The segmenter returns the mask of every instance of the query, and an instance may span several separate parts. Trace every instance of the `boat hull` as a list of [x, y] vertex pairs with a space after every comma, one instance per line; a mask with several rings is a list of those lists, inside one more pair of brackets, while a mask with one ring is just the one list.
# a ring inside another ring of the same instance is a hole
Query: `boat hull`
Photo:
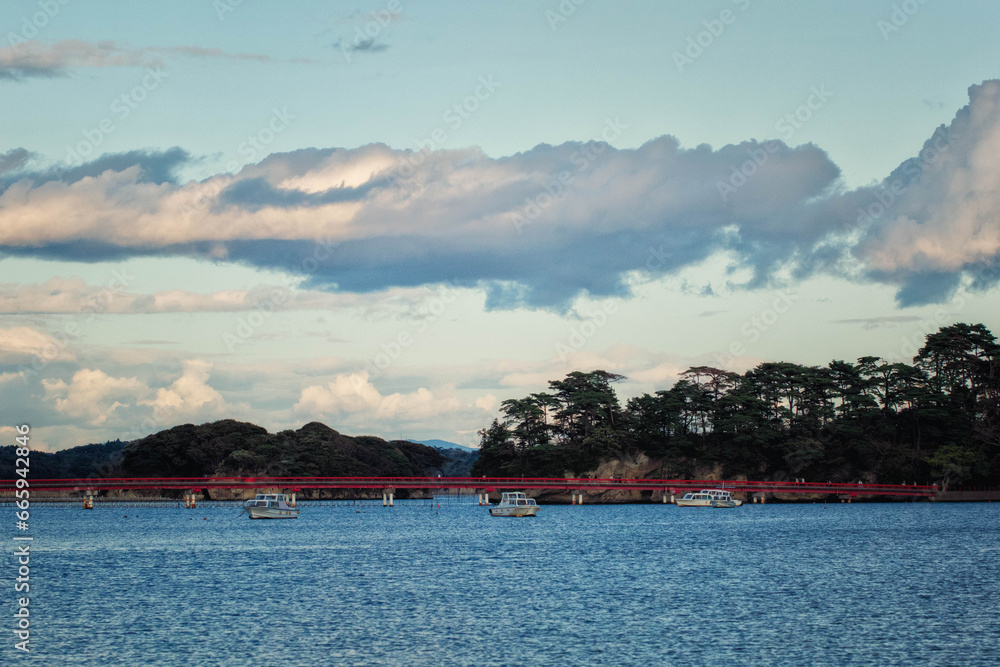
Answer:
[[532, 517], [536, 516], [539, 509], [538, 505], [531, 505], [527, 506], [499, 507], [492, 507], [489, 509], [491, 516], [512, 517]]
[[675, 501], [677, 506], [682, 507], [712, 507], [712, 499], [686, 499], [680, 498]]
[[299, 515], [299, 509], [282, 509], [262, 507], [248, 507], [247, 511], [251, 519], [296, 519]]

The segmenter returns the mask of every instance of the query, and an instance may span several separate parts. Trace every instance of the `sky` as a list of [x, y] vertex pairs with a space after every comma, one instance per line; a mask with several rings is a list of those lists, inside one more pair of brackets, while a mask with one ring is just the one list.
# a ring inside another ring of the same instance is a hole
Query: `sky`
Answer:
[[234, 418], [279, 431], [319, 420], [348, 435], [447, 440], [474, 447], [504, 400], [539, 392], [570, 371], [601, 369], [621, 374], [620, 399], [669, 388], [690, 366], [708, 365], [740, 372], [767, 360], [816, 365], [868, 355], [909, 362], [928, 333], [955, 322], [979, 322], [1000, 333], [1000, 41], [1000, 5], [987, 1], [697, 2], [518, 1], [494, 2], [183, 0], [168, 3], [37, 0], [0, 4], [0, 434], [12, 440], [14, 424], [30, 423], [35, 447], [51, 451], [115, 439], [130, 440], [179, 424]]

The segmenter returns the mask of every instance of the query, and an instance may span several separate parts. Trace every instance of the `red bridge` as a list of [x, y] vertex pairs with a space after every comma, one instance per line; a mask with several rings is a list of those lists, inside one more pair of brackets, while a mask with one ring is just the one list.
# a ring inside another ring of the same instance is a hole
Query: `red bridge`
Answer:
[[660, 492], [666, 495], [707, 488], [723, 488], [734, 492], [866, 496], [932, 497], [938, 490], [938, 486], [847, 483], [782, 482], [657, 479], [524, 478], [477, 477], [201, 477], [197, 478], [104, 478], [82, 479], [0, 479], [0, 494], [7, 495], [18, 489], [28, 488], [35, 492], [48, 490], [81, 492], [91, 495], [113, 490], [171, 489], [197, 493], [214, 489], [256, 489], [279, 488], [294, 492], [310, 489], [348, 489], [392, 491], [399, 489], [467, 489], [487, 493], [503, 489], [522, 490], [566, 491], [581, 495], [586, 491], [629, 490]]

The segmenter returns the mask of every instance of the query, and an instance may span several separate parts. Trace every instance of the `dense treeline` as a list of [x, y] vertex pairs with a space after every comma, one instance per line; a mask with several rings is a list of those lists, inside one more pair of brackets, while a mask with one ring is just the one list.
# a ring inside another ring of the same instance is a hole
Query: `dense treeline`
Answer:
[[[53, 453], [32, 451], [30, 455], [30, 475], [32, 479], [54, 479], [108, 477], [117, 470], [122, 457], [122, 450], [127, 443], [116, 440], [101, 444], [91, 444], [72, 448]], [[0, 447], [0, 468], [12, 476], [15, 465], [16, 445]]]
[[228, 420], [199, 425], [187, 424], [168, 429], [131, 443], [124, 448], [121, 467], [123, 476], [141, 476], [196, 477], [210, 475], [255, 476], [406, 476], [430, 474], [439, 470], [447, 461], [437, 450], [417, 443], [399, 440], [390, 442], [373, 436], [345, 436], [321, 423], [312, 422], [295, 431], [287, 430], [272, 434], [257, 425]]
[[549, 381], [550, 391], [502, 402], [502, 417], [481, 432], [481, 455], [473, 469], [473, 474], [559, 476], [592, 470], [603, 460], [628, 457], [640, 452], [663, 461], [663, 476], [693, 479], [714, 468], [726, 475], [779, 480], [797, 478], [821, 481], [983, 483], [1000, 482], [1000, 350], [996, 338], [984, 325], [954, 324], [929, 335], [911, 364], [890, 362], [875, 356], [862, 357], [855, 362], [833, 361], [823, 368], [784, 362], [763, 363], [743, 374], [705, 366], [690, 368], [672, 388], [630, 399], [623, 409], [612, 386], [624, 377], [600, 370], [570, 373], [563, 380]]
[[[231, 420], [198, 425], [187, 424], [174, 427], [129, 443], [113, 442], [76, 447], [51, 454], [35, 451], [31, 452], [31, 473], [33, 478], [195, 477], [219, 475], [244, 476], [430, 476], [442, 473], [467, 475], [472, 460], [467, 454], [452, 461], [451, 453], [417, 443], [401, 440], [388, 441], [372, 436], [345, 436], [321, 423], [312, 422], [299, 429], [270, 433], [257, 425]], [[0, 460], [7, 470], [14, 470], [15, 446], [0, 448]]]

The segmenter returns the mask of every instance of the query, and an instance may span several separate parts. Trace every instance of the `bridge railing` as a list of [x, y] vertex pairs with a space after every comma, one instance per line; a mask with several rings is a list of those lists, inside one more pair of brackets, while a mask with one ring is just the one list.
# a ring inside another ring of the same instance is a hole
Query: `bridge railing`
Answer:
[[[498, 489], [571, 490], [606, 490], [610, 489], [637, 490], [687, 491], [705, 488], [721, 488], [732, 491], [786, 493], [929, 496], [937, 492], [937, 486], [873, 484], [842, 482], [789, 482], [724, 480], [593, 478], [478, 477], [272, 477], [227, 476], [223, 477], [160, 477], [61, 479], [39, 479], [26, 481], [33, 489], [82, 491], [155, 488], [189, 490], [212, 489], [252, 489], [277, 487], [295, 490], [315, 488], [369, 489], [404, 488], [461, 488], [493, 491]], [[0, 480], [0, 492], [14, 491], [17, 479]]]

